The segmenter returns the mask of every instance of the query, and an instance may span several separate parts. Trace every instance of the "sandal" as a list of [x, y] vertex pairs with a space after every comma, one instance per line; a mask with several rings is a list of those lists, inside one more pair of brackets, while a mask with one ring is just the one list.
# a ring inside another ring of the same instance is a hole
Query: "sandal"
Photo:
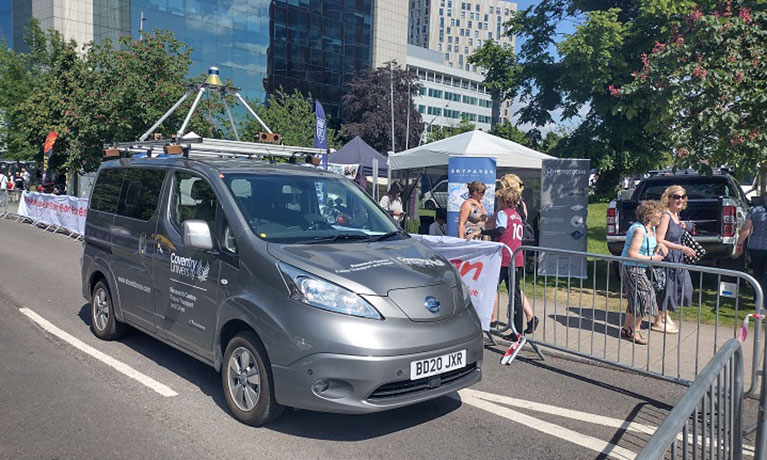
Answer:
[[650, 329], [653, 331], [662, 333], [671, 334], [677, 334], [679, 329], [675, 326], [677, 325], [670, 326], [666, 324], [662, 325], [660, 325], [652, 324]]
[[636, 344], [643, 345], [647, 345], [647, 340], [641, 334], [637, 333], [632, 329], [628, 328], [621, 328], [621, 334], [622, 338], [633, 341]]

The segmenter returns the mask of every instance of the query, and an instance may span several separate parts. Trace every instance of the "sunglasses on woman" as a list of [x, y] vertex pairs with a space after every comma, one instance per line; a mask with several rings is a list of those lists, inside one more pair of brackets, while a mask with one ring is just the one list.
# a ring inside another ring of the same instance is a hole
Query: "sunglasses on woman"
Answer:
[[673, 194], [671, 197], [676, 200], [682, 200], [687, 198], [687, 195], [685, 194], [680, 195], [678, 194]]

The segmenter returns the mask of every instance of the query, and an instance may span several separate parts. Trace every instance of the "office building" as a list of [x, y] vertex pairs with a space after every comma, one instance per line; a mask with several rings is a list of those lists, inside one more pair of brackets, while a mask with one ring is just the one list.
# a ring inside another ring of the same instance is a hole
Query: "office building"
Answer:
[[271, 0], [0, 0], [0, 33], [14, 50], [25, 51], [23, 35], [30, 18], [37, 18], [44, 29], [53, 28], [81, 43], [109, 38], [115, 41], [124, 34], [138, 38], [139, 30], [167, 29], [192, 48], [193, 63], [189, 76], [204, 74], [211, 65], [219, 67], [222, 79], [230, 78], [241, 89], [244, 96], [261, 101], [270, 93], [281, 87], [289, 92], [296, 88], [317, 97], [331, 116], [339, 121], [345, 85], [357, 71], [392, 60], [404, 63], [407, 43], [407, 0]]
[[421, 85], [419, 96], [415, 98], [414, 105], [421, 114], [425, 127], [424, 134], [438, 126], [455, 127], [464, 119], [469, 120], [479, 129], [490, 131], [492, 124], [492, 102], [490, 94], [482, 82], [483, 78], [479, 73], [453, 68], [444, 63], [442, 53], [415, 46], [408, 45], [407, 68], [419, 77]]
[[[514, 48], [514, 39], [506, 34], [507, 29], [504, 25], [512, 16], [517, 9], [517, 3], [506, 0], [476, 0], [467, 2], [451, 0], [410, 0], [408, 32], [408, 43], [442, 53], [446, 65], [451, 68], [476, 73], [482, 77], [485, 73], [483, 68], [470, 64], [467, 59], [488, 40], [494, 40], [505, 49]], [[501, 121], [510, 117], [510, 103], [505, 103], [497, 110]]]

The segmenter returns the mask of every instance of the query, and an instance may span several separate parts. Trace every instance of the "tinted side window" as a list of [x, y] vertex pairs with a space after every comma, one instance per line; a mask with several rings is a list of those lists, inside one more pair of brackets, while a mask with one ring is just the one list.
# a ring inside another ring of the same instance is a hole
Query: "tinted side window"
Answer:
[[92, 192], [89, 208], [93, 210], [111, 213], [116, 212], [118, 198], [120, 195], [125, 169], [121, 168], [114, 168], [112, 169], [105, 169], [100, 172], [98, 176]]
[[214, 192], [210, 185], [201, 177], [185, 172], [176, 172], [175, 175], [171, 195], [171, 218], [174, 224], [180, 229], [184, 221], [192, 219], [203, 220], [207, 222], [212, 232], [215, 227], [215, 218], [217, 206], [217, 200]]
[[163, 182], [165, 175], [165, 171], [154, 169], [133, 168], [128, 170], [124, 181], [117, 208], [117, 214], [127, 217], [139, 219], [145, 221], [149, 220], [155, 211], [160, 197]]

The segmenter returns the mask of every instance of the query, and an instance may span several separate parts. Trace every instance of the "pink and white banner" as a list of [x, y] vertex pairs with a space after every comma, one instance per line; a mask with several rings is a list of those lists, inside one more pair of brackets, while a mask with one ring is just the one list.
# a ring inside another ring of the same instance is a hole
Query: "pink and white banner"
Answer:
[[47, 194], [25, 191], [19, 204], [18, 214], [35, 220], [42, 223], [58, 227], [62, 227], [74, 233], [84, 234], [85, 222], [88, 210], [88, 200], [72, 196]]
[[497, 242], [472, 240], [467, 242], [464, 239], [446, 236], [432, 236], [411, 234], [411, 236], [444, 257], [455, 266], [470, 291], [472, 302], [480, 318], [483, 330], [489, 330], [491, 318], [498, 286], [498, 282], [502, 258], [503, 244]]

